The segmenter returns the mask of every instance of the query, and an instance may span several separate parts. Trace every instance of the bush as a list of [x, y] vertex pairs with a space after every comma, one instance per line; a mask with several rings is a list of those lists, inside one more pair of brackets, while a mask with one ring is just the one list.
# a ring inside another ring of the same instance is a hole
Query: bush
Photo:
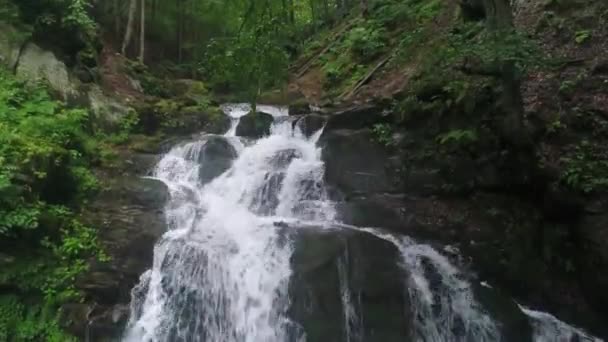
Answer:
[[19, 297], [27, 298], [28, 307], [0, 300], [0, 340], [31, 341], [65, 341], [56, 325], [55, 316], [46, 312], [55, 310], [59, 304], [78, 295], [73, 286], [76, 276], [87, 267], [86, 259], [93, 255], [103, 256], [97, 245], [96, 232], [78, 222], [74, 209], [92, 192], [97, 191], [98, 183], [88, 166], [96, 151], [92, 148], [95, 144], [85, 129], [88, 125], [88, 113], [82, 110], [65, 108], [61, 103], [52, 100], [42, 86], [30, 86], [17, 80], [5, 70], [0, 70], [0, 247], [4, 255], [10, 256], [11, 261], [4, 264], [0, 273], [0, 287], [15, 289], [19, 296], [14, 298], [17, 303], [25, 303]]
[[384, 29], [372, 26], [365, 26], [363, 27], [356, 27], [351, 30], [346, 38], [345, 44], [355, 58], [362, 62], [369, 61], [381, 54], [384, 50], [383, 48], [386, 44], [385, 33]]

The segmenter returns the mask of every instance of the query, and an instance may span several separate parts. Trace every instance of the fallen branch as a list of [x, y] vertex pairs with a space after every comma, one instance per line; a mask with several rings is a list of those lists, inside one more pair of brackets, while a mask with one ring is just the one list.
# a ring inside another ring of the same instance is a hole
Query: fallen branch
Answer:
[[376, 66], [365, 75], [363, 79], [362, 79], [356, 84], [354, 88], [347, 93], [347, 92], [343, 93], [340, 97], [344, 99], [348, 99], [354, 95], [360, 88], [368, 82], [379, 69], [383, 66], [393, 57], [394, 53], [391, 53], [383, 58]]
[[350, 22], [346, 25], [339, 31], [330, 38], [331, 42], [322, 50], [318, 53], [316, 53], [308, 60], [306, 62], [299, 70], [296, 74], [297, 79], [306, 73], [318, 58], [326, 53], [338, 42], [340, 37], [349, 29], [353, 26], [356, 21], [352, 21], [354, 22]]

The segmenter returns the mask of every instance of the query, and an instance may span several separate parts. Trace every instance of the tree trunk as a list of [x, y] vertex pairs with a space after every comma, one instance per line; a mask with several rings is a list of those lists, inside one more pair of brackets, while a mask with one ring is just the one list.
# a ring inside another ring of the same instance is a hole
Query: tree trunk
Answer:
[[483, 5], [485, 10], [486, 16], [486, 24], [489, 30], [509, 30], [513, 28], [513, 16], [509, 0], [483, 0]]
[[178, 58], [178, 62], [181, 63], [183, 58], [183, 32], [184, 28], [183, 23], [183, 0], [177, 0], [178, 5], [177, 22], [177, 46]]
[[129, 10], [128, 15], [128, 20], [124, 38], [121, 50], [122, 54], [126, 56], [126, 52], [131, 40], [133, 31], [135, 11], [136, 11], [137, 4], [136, 0], [130, 0]]
[[293, 26], [295, 23], [295, 15], [294, 0], [289, 0], [288, 6], [289, 8], [289, 16], [290, 22]]
[[[522, 147], [529, 146], [531, 142], [525, 128], [524, 119], [524, 106], [520, 87], [521, 81], [518, 68], [513, 61], [504, 61], [496, 65], [503, 88], [501, 94], [500, 105], [504, 114], [502, 129], [505, 137], [512, 145]], [[486, 14], [486, 25], [490, 34], [497, 36], [511, 34], [514, 29], [513, 20], [513, 16], [509, 0], [483, 0], [484, 9]]]
[[118, 42], [120, 38], [121, 32], [121, 18], [122, 14], [121, 7], [121, 1], [119, 0], [114, 0], [114, 13], [113, 11], [114, 16], [115, 32], [116, 42]]
[[367, 17], [368, 15], [369, 9], [368, 4], [368, 0], [361, 0], [360, 2], [361, 12], [363, 17]]
[[145, 49], [145, 22], [146, 18], [145, 11], [145, 1], [147, 0], [141, 0], [141, 5], [140, 26], [140, 43], [139, 56], [139, 60], [142, 64], [144, 63]]

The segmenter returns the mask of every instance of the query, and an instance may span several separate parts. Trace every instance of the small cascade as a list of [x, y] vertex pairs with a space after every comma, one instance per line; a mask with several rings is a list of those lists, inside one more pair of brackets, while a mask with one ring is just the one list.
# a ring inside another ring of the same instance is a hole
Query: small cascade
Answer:
[[520, 309], [528, 316], [532, 324], [535, 342], [602, 342], [603, 340], [590, 335], [584, 331], [561, 321], [551, 314], [539, 311], [532, 310], [526, 307], [519, 305]]
[[496, 324], [475, 299], [471, 286], [464, 275], [444, 256], [428, 245], [418, 243], [408, 237], [397, 237], [374, 228], [354, 228], [363, 230], [392, 243], [399, 249], [402, 257], [403, 268], [408, 272], [408, 291], [412, 306], [414, 321], [416, 341], [442, 342], [471, 341], [489, 342], [501, 340], [501, 334]]
[[344, 322], [345, 342], [357, 342], [362, 341], [362, 332], [361, 315], [357, 312], [356, 299], [351, 292], [348, 281], [348, 249], [346, 249], [345, 255], [338, 263], [338, 272], [340, 284], [340, 294], [344, 317]]

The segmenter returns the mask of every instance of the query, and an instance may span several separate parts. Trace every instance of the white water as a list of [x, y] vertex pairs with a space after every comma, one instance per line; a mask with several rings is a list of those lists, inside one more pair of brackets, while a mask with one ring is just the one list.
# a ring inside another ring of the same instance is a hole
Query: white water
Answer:
[[523, 306], [519, 305], [520, 309], [528, 316], [531, 322], [533, 330], [535, 342], [571, 342], [575, 341], [582, 342], [602, 342], [603, 340], [590, 335], [581, 329], [572, 326], [558, 319], [554, 316], [548, 313], [533, 310]]
[[[347, 226], [335, 221], [336, 213], [323, 185], [324, 167], [317, 142], [322, 131], [307, 139], [297, 127], [293, 128], [284, 108], [257, 106], [258, 110], [274, 115], [275, 120], [269, 136], [254, 142], [241, 141], [235, 134], [239, 119], [251, 110], [248, 105], [232, 104], [223, 106], [224, 112], [232, 118], [232, 124], [225, 136], [239, 154], [231, 168], [208, 184], [201, 184], [199, 156], [208, 140], [203, 136], [201, 140], [174, 147], [157, 165], [154, 176], [168, 185], [172, 197], [165, 210], [169, 229], [155, 248], [153, 268], [141, 277], [141, 283], [133, 289], [131, 317], [124, 337], [125, 341], [284, 342], [307, 340], [304, 333], [295, 334], [297, 324], [288, 317], [289, 302], [288, 287], [292, 272], [290, 262], [293, 246], [281, 231], [292, 226], [284, 224], [298, 222], [294, 227], [323, 226], [364, 231], [394, 244], [400, 251], [408, 286], [405, 290], [410, 298], [414, 330], [410, 338], [419, 342], [500, 341], [499, 324], [492, 319], [475, 299], [470, 284], [463, 273], [429, 245], [420, 244], [406, 237], [397, 237], [376, 229]], [[338, 264], [345, 342], [362, 342], [364, 313], [357, 312], [357, 296], [349, 290], [347, 273], [351, 266], [346, 255]], [[521, 309], [533, 320], [537, 342], [562, 341], [563, 329], [554, 329], [548, 325], [546, 317]]]

